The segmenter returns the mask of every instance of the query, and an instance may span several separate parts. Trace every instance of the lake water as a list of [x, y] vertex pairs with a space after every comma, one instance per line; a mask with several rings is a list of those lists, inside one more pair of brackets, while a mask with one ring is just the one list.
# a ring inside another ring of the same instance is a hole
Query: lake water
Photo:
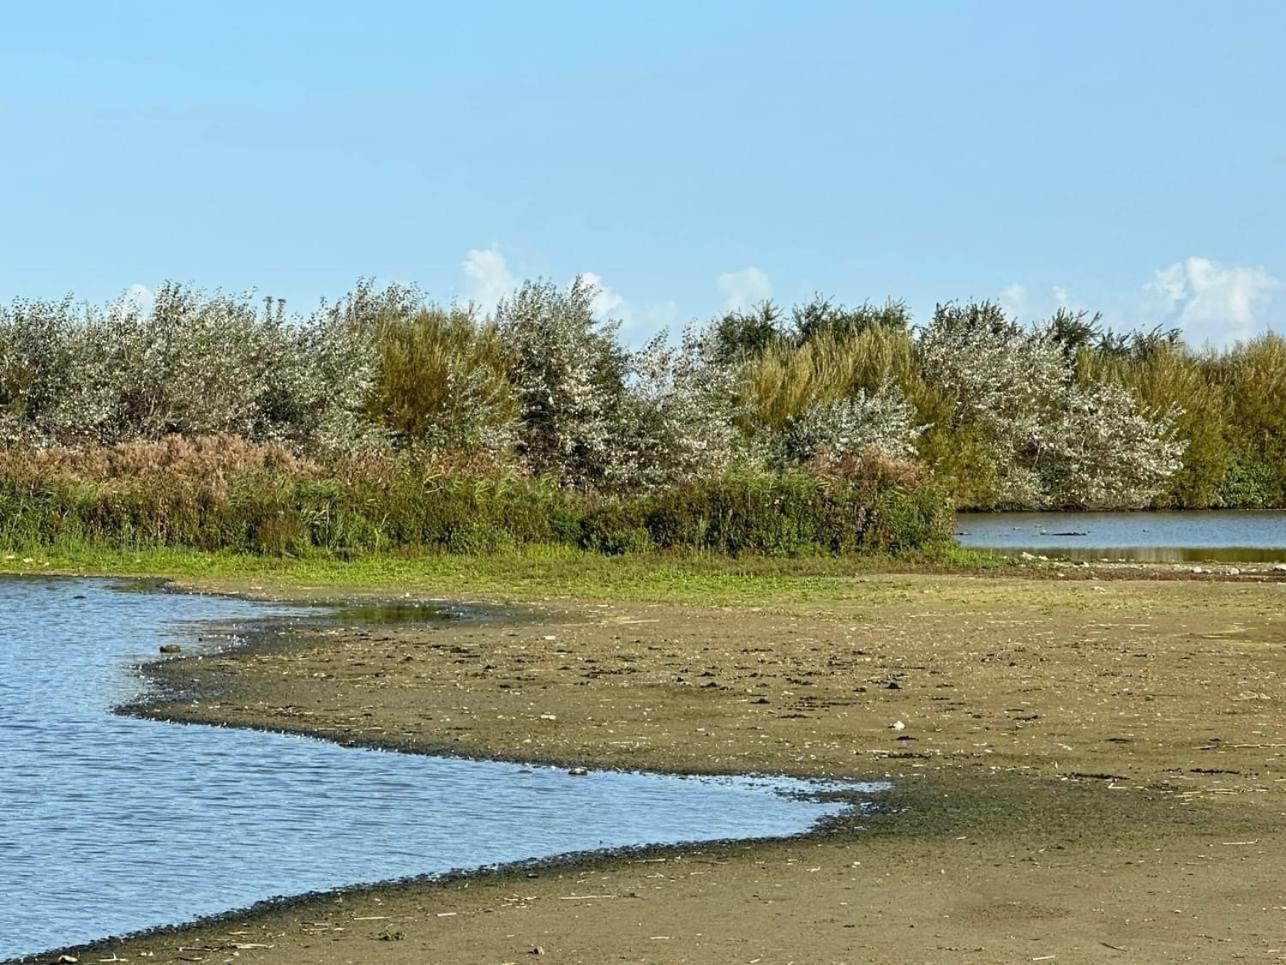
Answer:
[[112, 715], [111, 707], [143, 696], [146, 685], [136, 669], [168, 641], [193, 649], [197, 632], [216, 637], [232, 625], [206, 622], [262, 619], [284, 611], [233, 599], [116, 591], [107, 581], [0, 580], [0, 959], [224, 911], [270, 897], [586, 850], [632, 845], [788, 835], [807, 830], [846, 805], [816, 799], [822, 785], [785, 779], [695, 778], [604, 772], [577, 778], [555, 769], [351, 749], [309, 738], [224, 728], [167, 724]]
[[1185, 511], [1177, 512], [993, 513], [961, 514], [957, 519], [957, 539], [962, 545], [970, 547], [1095, 559], [1101, 558], [1158, 561], [1188, 561], [1269, 562], [1286, 561], [1286, 511]]

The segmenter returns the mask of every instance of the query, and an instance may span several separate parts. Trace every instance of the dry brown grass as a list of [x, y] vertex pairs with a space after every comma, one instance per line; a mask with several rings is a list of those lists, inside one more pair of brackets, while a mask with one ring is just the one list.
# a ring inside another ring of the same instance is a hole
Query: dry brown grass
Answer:
[[191, 437], [170, 436], [158, 441], [135, 441], [106, 446], [11, 447], [0, 450], [0, 474], [13, 478], [53, 481], [102, 483], [117, 480], [155, 477], [200, 479], [217, 482], [243, 472], [273, 471], [306, 476], [317, 476], [321, 471], [315, 463], [295, 455], [282, 445], [255, 443], [230, 434]]
[[912, 489], [930, 484], [933, 474], [927, 463], [917, 459], [893, 457], [872, 446], [858, 453], [837, 454], [826, 450], [813, 457], [806, 466], [809, 472], [830, 483], [858, 482], [866, 484], [876, 491], [891, 489]]

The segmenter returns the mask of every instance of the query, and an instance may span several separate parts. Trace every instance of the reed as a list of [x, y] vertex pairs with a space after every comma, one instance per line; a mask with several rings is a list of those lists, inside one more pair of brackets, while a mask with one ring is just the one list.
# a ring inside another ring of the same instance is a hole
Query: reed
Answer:
[[950, 539], [950, 506], [942, 491], [886, 476], [829, 480], [813, 474], [735, 474], [629, 495], [591, 494], [565, 488], [554, 479], [493, 470], [484, 475], [465, 475], [437, 461], [406, 454], [322, 463], [298, 459], [279, 446], [220, 436], [100, 447], [0, 450], [0, 545], [11, 551], [68, 545], [131, 549], [181, 548], [299, 557], [397, 551], [491, 552], [530, 545], [559, 544], [611, 554], [655, 548], [701, 550], [732, 554], [800, 555], [921, 548]]

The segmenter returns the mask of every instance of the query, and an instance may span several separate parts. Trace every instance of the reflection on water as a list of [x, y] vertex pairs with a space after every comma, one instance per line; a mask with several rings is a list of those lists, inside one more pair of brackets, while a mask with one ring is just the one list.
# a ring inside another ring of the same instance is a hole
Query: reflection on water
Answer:
[[653, 843], [784, 835], [801, 832], [847, 806], [817, 797], [818, 783], [775, 779], [689, 778], [603, 772], [577, 778], [555, 769], [346, 749], [309, 738], [211, 727], [171, 725], [111, 715], [110, 706], [139, 697], [144, 684], [130, 668], [154, 656], [159, 645], [181, 631], [185, 650], [194, 644], [193, 621], [258, 619], [273, 611], [249, 602], [208, 597], [114, 592], [102, 581], [0, 580], [0, 958], [219, 912], [269, 897], [584, 850]]
[[961, 514], [957, 519], [957, 538], [963, 546], [1017, 552], [1023, 551], [1083, 559], [1123, 559], [1164, 562], [1286, 562], [1286, 511], [1185, 511], [1177, 512], [1063, 513], [993, 513]]

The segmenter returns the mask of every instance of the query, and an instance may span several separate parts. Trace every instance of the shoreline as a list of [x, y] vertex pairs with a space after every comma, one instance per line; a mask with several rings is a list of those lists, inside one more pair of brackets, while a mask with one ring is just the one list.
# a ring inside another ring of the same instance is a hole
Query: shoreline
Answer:
[[[226, 911], [1, 960], [0, 965], [19, 965], [116, 952], [122, 946], [151, 942], [316, 907], [336, 900], [372, 898], [408, 890], [421, 892], [475, 882], [501, 883], [524, 881], [543, 875], [621, 863], [667, 861], [691, 854], [721, 855], [752, 847], [853, 835], [907, 807], [891, 785], [877, 790], [829, 790], [817, 792], [848, 801], [843, 812], [821, 819], [806, 831], [782, 836], [719, 839], [572, 851], [558, 855], [359, 883], [271, 898]], [[298, 618], [268, 617], [245, 622], [240, 620], [212, 621], [215, 626], [235, 627], [240, 635], [237, 642], [208, 651], [180, 656], [158, 655], [137, 669], [150, 685], [147, 697], [112, 707], [110, 713], [178, 726], [229, 726], [316, 739], [349, 747], [412, 755], [521, 764], [559, 769], [577, 766], [569, 761], [530, 759], [519, 761], [484, 753], [465, 754], [449, 747], [373, 740], [343, 740], [307, 729], [287, 730], [228, 722], [199, 714], [171, 716], [178, 705], [211, 696], [230, 697], [227, 686], [217, 689], [187, 683], [195, 661], [231, 654], [255, 655], [270, 645], [282, 625], [294, 632], [313, 632], [333, 624], [335, 616]], [[443, 600], [418, 601], [427, 608], [439, 604], [461, 609], [448, 621], [430, 621], [439, 628], [459, 620], [514, 625], [521, 614], [521, 605]], [[200, 590], [166, 578], [139, 580], [105, 577], [142, 585], [120, 587], [122, 592], [203, 593], [253, 601], [268, 599], [253, 592]], [[299, 606], [334, 608], [336, 615], [353, 606], [405, 605], [402, 598], [339, 596], [299, 601]], [[620, 765], [600, 764], [594, 770], [671, 774], [686, 777], [793, 777], [785, 773], [707, 772], [693, 770], [645, 771]], [[53, 578], [77, 579], [81, 577], [57, 574]]]
[[[175, 926], [118, 941], [105, 941], [69, 950], [84, 961], [96, 955], [126, 955], [147, 946], [154, 961], [192, 960], [175, 951], [167, 954], [159, 946], [177, 937], [181, 948], [190, 939], [226, 932], [230, 926], [277, 935], [300, 915], [332, 908], [337, 901], [367, 906], [449, 904], [452, 910], [441, 913], [454, 919], [466, 913], [460, 902], [467, 892], [491, 894], [531, 882], [547, 884], [567, 876], [626, 876], [657, 861], [677, 867], [697, 854], [711, 856], [710, 860], [751, 868], [779, 859], [791, 865], [816, 852], [852, 854], [898, 863], [951, 852], [957, 861], [960, 839], [983, 848], [993, 860], [1009, 852], [1046, 853], [1028, 845], [1040, 841], [1064, 851], [1085, 849], [1091, 865], [1113, 849], [1144, 853], [1178, 832], [1196, 836], [1204, 829], [1281, 842], [1280, 804], [1274, 794], [1270, 808], [1253, 807], [1235, 816], [1200, 793], [1194, 801], [1171, 789], [1143, 786], [1133, 774], [1116, 776], [1130, 791], [1112, 788], [1118, 782], [1105, 770], [1068, 768], [1061, 776], [1042, 772], [1041, 764], [1008, 760], [998, 767], [948, 753], [927, 754], [919, 750], [902, 750], [929, 738], [917, 729], [917, 741], [879, 740], [867, 727], [860, 731], [879, 751], [837, 759], [833, 752], [822, 762], [794, 760], [777, 752], [758, 759], [784, 763], [776, 772], [798, 777], [841, 777], [860, 780], [880, 779], [879, 771], [893, 781], [893, 790], [880, 796], [888, 811], [860, 814], [859, 828], [825, 828], [791, 839], [666, 847], [643, 854], [586, 853], [539, 863], [536, 869], [523, 865], [509, 869], [474, 871], [444, 879], [417, 880], [345, 889], [227, 913], [214, 920]], [[655, 770], [672, 773], [747, 773], [743, 760], [708, 754], [683, 755], [672, 745], [663, 754], [645, 754], [640, 767], [638, 749], [613, 751], [588, 730], [573, 750], [556, 751], [549, 739], [521, 745], [504, 727], [488, 726], [482, 715], [470, 727], [484, 734], [476, 741], [463, 742], [459, 736], [422, 724], [406, 738], [381, 737], [337, 720], [310, 720], [261, 711], [256, 719], [252, 708], [267, 695], [297, 697], [309, 691], [292, 669], [286, 687], [279, 672], [300, 660], [300, 674], [318, 660], [338, 661], [341, 668], [371, 659], [370, 629], [356, 624], [327, 634], [316, 627], [286, 632], [288, 639], [251, 635], [235, 649], [196, 660], [190, 655], [147, 664], [148, 676], [191, 677], [196, 665], [202, 691], [151, 703], [147, 708], [127, 708], [153, 718], [290, 731], [352, 745], [523, 762]], [[701, 608], [676, 604], [577, 604], [561, 600], [532, 608], [532, 627], [557, 630], [557, 641], [578, 635], [583, 638], [568, 650], [592, 661], [610, 656], [611, 627], [653, 627], [644, 621], [685, 616], [697, 623], [692, 639], [703, 639], [734, 615], [742, 619], [799, 621], [799, 607], [816, 617], [817, 603], [780, 604], [768, 609], [781, 614], [763, 617], [763, 609], [729, 606]], [[452, 665], [434, 635], [449, 634], [461, 645], [489, 655], [503, 671], [530, 672], [532, 668], [498, 662], [517, 655], [503, 647], [517, 625], [501, 621], [471, 628], [463, 620], [444, 631], [402, 625], [376, 626], [379, 645], [413, 650], [417, 660], [437, 647], [437, 658], [431, 660], [430, 677], [445, 677]], [[907, 596], [906, 582], [925, 583], [938, 593], [946, 593], [947, 617], [960, 606], [959, 593], [968, 596], [999, 583], [1022, 598], [1024, 591], [1042, 587], [1057, 595], [1095, 592], [1081, 584], [1039, 580], [1014, 590], [1012, 577], [977, 578], [930, 576], [916, 579], [901, 573], [890, 578], [897, 590], [891, 594], [884, 588], [873, 591], [876, 598]], [[292, 943], [248, 941], [239, 944], [273, 946], [236, 949], [239, 961], [344, 961], [339, 953], [307, 952], [316, 936], [304, 935]], [[1251, 594], [1249, 610], [1261, 612], [1272, 596], [1260, 601], [1257, 596], [1277, 592], [1271, 585], [1192, 580], [1208, 594]], [[420, 946], [453, 961], [503, 961], [512, 959], [468, 956], [473, 944], [440, 944], [447, 939], [437, 934]], [[402, 940], [379, 941], [377, 945], [361, 945], [360, 960], [401, 962]], [[470, 699], [507, 700], [504, 688], [490, 687], [490, 681], [467, 679], [463, 682]], [[697, 694], [696, 705], [719, 695], [688, 690], [667, 709], [680, 720], [693, 708], [689, 698]], [[540, 919], [549, 927], [567, 925], [567, 908], [553, 901], [542, 906], [550, 911]], [[736, 909], [749, 899], [725, 888], [713, 897], [716, 909]], [[926, 899], [918, 890], [934, 883], [924, 874], [910, 873], [901, 886]], [[409, 722], [395, 715], [393, 702], [376, 710], [383, 724], [407, 727]], [[1172, 580], [1138, 581], [1144, 599], [1149, 587], [1163, 594], [1177, 588]], [[846, 961], [844, 946], [826, 946], [821, 958], [803, 960]], [[783, 715], [774, 726], [776, 733], [792, 734], [800, 718]], [[719, 956], [704, 952], [681, 958], [658, 957], [646, 960], [717, 961]], [[570, 938], [594, 944], [594, 936], [572, 922]], [[905, 683], [876, 697], [899, 699], [915, 687]], [[1124, 961], [1164, 960], [1134, 948]], [[1261, 862], [1271, 881], [1280, 873], [1281, 860]], [[839, 624], [870, 614], [853, 614], [854, 604], [848, 604]], [[1269, 620], [1273, 639], [1286, 638], [1279, 621]], [[1086, 823], [1102, 831], [1099, 841], [1087, 842]], [[374, 691], [368, 687], [351, 705], [364, 705]], [[992, 961], [981, 949], [976, 957], [956, 957], [951, 960]], [[609, 615], [639, 622], [603, 621], [604, 608], [615, 612]], [[54, 960], [65, 948], [24, 961]], [[603, 677], [594, 676], [583, 693], [592, 693]], [[884, 960], [864, 953], [861, 961], [902, 961], [896, 956]], [[267, 660], [272, 669], [258, 672], [253, 665]], [[345, 936], [332, 938], [353, 955]], [[764, 641], [771, 641], [774, 627], [765, 625]], [[704, 911], [693, 918], [697, 924], [712, 917]], [[1059, 961], [1079, 960], [1059, 951]], [[548, 632], [530, 635], [547, 643]], [[559, 675], [547, 666], [539, 669], [550, 671], [556, 686]], [[593, 961], [593, 956], [556, 959]], [[1089, 869], [1081, 867], [1075, 877], [1084, 878]], [[804, 684], [789, 684], [793, 691], [803, 690]], [[512, 942], [515, 956], [525, 951]], [[856, 604], [859, 611], [875, 601]], [[1129, 586], [1133, 584], [1110, 582], [1109, 586]], [[370, 684], [370, 673], [358, 674]], [[692, 761], [704, 761], [707, 767], [697, 767]], [[1282, 792], [1280, 783], [1269, 790]], [[769, 688], [774, 703], [779, 696]], [[1037, 915], [1048, 926], [1046, 914]], [[203, 960], [221, 960], [206, 954]]]
[[[345, 885], [333, 888], [275, 897], [193, 919], [148, 927], [71, 946], [62, 946], [0, 961], [0, 965], [23, 965], [70, 956], [109, 954], [121, 945], [152, 941], [311, 907], [338, 899], [371, 897], [403, 890], [441, 888], [474, 881], [500, 882], [526, 880], [536, 875], [618, 863], [674, 858], [689, 853], [722, 853], [754, 845], [778, 844], [853, 833], [853, 824], [874, 821], [896, 808], [864, 805], [883, 804], [892, 788], [877, 790], [830, 790], [817, 792], [849, 801], [843, 812], [817, 821], [809, 830], [783, 836], [720, 839], [573, 851], [558, 855]], [[192, 654], [186, 645], [182, 656], [157, 655], [136, 669], [149, 683], [149, 692], [141, 699], [112, 707], [110, 713], [179, 726], [228, 726], [310, 738], [349, 747], [404, 754], [509, 763], [563, 769], [577, 766], [571, 761], [529, 759], [517, 762], [505, 757], [483, 753], [465, 754], [449, 747], [373, 740], [344, 740], [306, 729], [288, 730], [227, 722], [199, 714], [170, 716], [178, 705], [212, 696], [229, 697], [227, 686], [218, 690], [189, 682], [196, 661], [237, 653], [252, 655], [263, 651], [281, 631], [311, 633], [330, 627], [349, 609], [406, 606], [406, 600], [392, 596], [339, 595], [296, 600], [299, 606], [332, 609], [331, 615], [214, 620], [210, 626], [238, 631], [236, 642]], [[523, 604], [437, 599], [417, 601], [414, 606], [456, 608], [447, 620], [425, 620], [437, 628], [463, 623], [515, 625], [526, 616]], [[168, 578], [104, 577], [122, 583], [117, 591], [213, 595], [264, 603], [271, 599], [255, 592], [199, 589]], [[694, 777], [791, 777], [780, 773], [708, 772], [693, 770], [656, 772], [616, 765], [598, 765], [594, 769]], [[30, 574], [31, 578], [90, 579], [66, 574]]]

